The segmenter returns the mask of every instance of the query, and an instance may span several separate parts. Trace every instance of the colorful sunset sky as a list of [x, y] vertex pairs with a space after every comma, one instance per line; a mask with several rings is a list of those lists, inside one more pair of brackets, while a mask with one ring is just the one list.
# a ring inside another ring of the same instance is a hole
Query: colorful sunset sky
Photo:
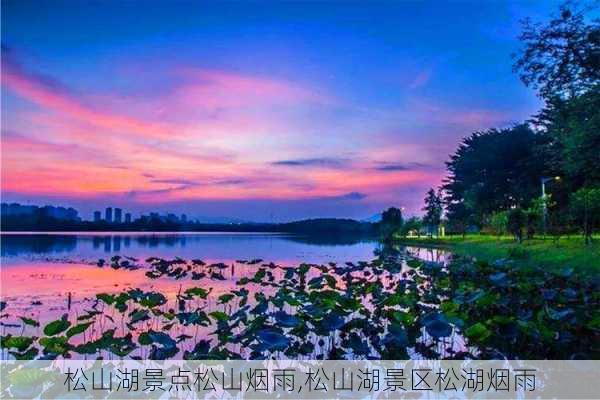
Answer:
[[445, 173], [444, 164], [463, 136], [480, 129], [505, 126], [529, 118], [541, 104], [512, 71], [511, 53], [518, 49], [519, 20], [527, 16], [544, 21], [558, 5], [552, 1], [490, 2], [238, 2], [227, 3], [170, 1], [47, 1], [3, 0], [2, 5], [2, 201], [74, 206], [88, 219], [94, 210], [116, 205], [136, 214], [152, 210], [270, 222], [312, 217], [338, 217], [367, 218], [389, 206], [404, 206], [408, 214], [419, 212], [427, 188], [439, 186]]

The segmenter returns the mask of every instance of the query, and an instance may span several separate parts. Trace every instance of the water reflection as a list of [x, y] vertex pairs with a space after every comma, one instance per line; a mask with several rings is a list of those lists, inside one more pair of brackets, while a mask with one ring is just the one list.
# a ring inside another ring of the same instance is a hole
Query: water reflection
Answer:
[[322, 246], [342, 246], [353, 245], [361, 243], [371, 243], [375, 240], [371, 237], [367, 237], [358, 235], [337, 235], [333, 236], [329, 235], [291, 235], [285, 236], [285, 240], [293, 241], [294, 242]]
[[444, 263], [448, 262], [449, 253], [445, 250], [438, 248], [430, 248], [420, 247], [408, 246], [403, 249], [408, 253], [408, 254], [424, 261], [438, 263]]
[[1, 237], [1, 257], [12, 256], [16, 256], [24, 254], [57, 253], [66, 253], [74, 251], [77, 246], [77, 237], [70, 235], [3, 235]]
[[[249, 315], [249, 320], [260, 321], [259, 315], [270, 315], [276, 324], [256, 325], [257, 332], [270, 332], [274, 329], [281, 334], [293, 324], [298, 329], [287, 332], [285, 337], [296, 338], [298, 346], [292, 346], [279, 356], [305, 359], [375, 356], [390, 357], [397, 354], [385, 347], [363, 346], [375, 332], [368, 329], [362, 330], [365, 323], [384, 331], [389, 323], [380, 318], [384, 309], [377, 311], [392, 285], [414, 272], [405, 262], [406, 253], [400, 248], [379, 247], [377, 252], [388, 261], [384, 267], [369, 263], [345, 263], [337, 265], [282, 267], [266, 261], [233, 261], [228, 264], [206, 264], [198, 260], [155, 260], [132, 269], [120, 263], [130, 260], [116, 257], [101, 267], [89, 265], [43, 263], [3, 270], [2, 279], [8, 290], [2, 300], [7, 302], [8, 321], [17, 327], [18, 315], [26, 315], [45, 325], [67, 313], [72, 321], [98, 308], [95, 300], [100, 292], [105, 300], [126, 293], [128, 304], [116, 309], [110, 300], [98, 315], [93, 317], [94, 328], [89, 330], [87, 340], [93, 342], [99, 339], [102, 331], [113, 328], [120, 339], [132, 334], [134, 338], [145, 329], [141, 322], [152, 318], [152, 325], [164, 326], [164, 332], [184, 337], [169, 356], [183, 356], [194, 352], [199, 341], [209, 340], [213, 347], [246, 358], [258, 358], [264, 350], [227, 340], [220, 344], [222, 337], [213, 335], [216, 327], [209, 318], [233, 318], [237, 315]], [[418, 344], [436, 346], [442, 355], [447, 356], [446, 348], [451, 347], [461, 351], [465, 346], [457, 334], [447, 343], [434, 342], [424, 331], [417, 329], [410, 334]], [[133, 298], [140, 290], [151, 295], [143, 295], [145, 307], [152, 307], [152, 313], [137, 310], [141, 320], [123, 325], [113, 322], [129, 318], [135, 307]], [[186, 294], [209, 290], [211, 294], [198, 299]], [[147, 351], [133, 348], [129, 356], [143, 356]], [[219, 331], [229, 331], [230, 325], [223, 320], [218, 325]], [[172, 311], [177, 318], [170, 322], [161, 317]], [[402, 357], [419, 356], [412, 349], [408, 354], [402, 348]], [[340, 335], [332, 334], [346, 323], [350, 324]], [[247, 327], [246, 334], [252, 336], [257, 334], [252, 327]], [[300, 307], [293, 299], [305, 299]], [[71, 340], [81, 345], [81, 336]], [[35, 295], [30, 294], [32, 284], [36, 287]], [[71, 356], [79, 359], [80, 355], [75, 350]], [[104, 243], [113, 243], [114, 237], [109, 237]], [[147, 302], [159, 299], [155, 306]], [[99, 354], [110, 357], [110, 351]], [[341, 348], [348, 348], [348, 354], [343, 353]], [[373, 318], [363, 319], [372, 312]], [[357, 324], [355, 333], [351, 321]], [[370, 295], [365, 296], [368, 286]]]
[[[523, 269], [513, 261], [501, 260], [493, 264], [477, 263], [470, 259], [449, 256], [443, 250], [399, 247], [360, 242], [353, 245], [311, 245], [276, 236], [256, 235], [161, 235], [161, 239], [148, 235], [128, 235], [130, 251], [166, 252], [172, 255], [167, 259], [134, 260], [124, 257], [113, 257], [100, 265], [76, 263], [32, 262], [0, 269], [5, 317], [3, 324], [9, 334], [28, 336], [33, 342], [39, 338], [39, 326], [23, 326], [21, 315], [45, 325], [65, 314], [70, 324], [76, 323], [82, 315], [93, 323], [85, 348], [71, 348], [77, 357], [101, 351], [101, 355], [200, 358], [261, 358], [272, 356], [306, 359], [327, 358], [449, 358], [454, 359], [477, 358], [540, 359], [597, 358], [598, 324], [594, 311], [598, 309], [598, 284], [578, 275], [572, 270], [553, 272], [541, 267]], [[125, 235], [106, 235], [78, 236], [73, 254], [88, 248], [98, 256], [108, 247], [111, 254], [125, 250]], [[170, 346], [159, 348], [136, 340], [150, 327], [148, 332]], [[339, 263], [305, 264], [319, 257], [341, 259]], [[214, 263], [201, 255], [227, 257], [226, 262]], [[175, 258], [190, 250], [202, 259], [187, 257]], [[34, 350], [36, 356], [44, 343], [40, 341]], [[251, 254], [276, 255], [280, 257], [255, 257]], [[108, 331], [110, 342], [99, 339]], [[372, 262], [354, 262], [366, 258]]]
[[203, 233], [109, 233], [38, 234], [3, 234], [1, 247], [3, 262], [13, 263], [23, 258], [29, 261], [41, 258], [47, 261], [55, 256], [92, 261], [100, 257], [105, 258], [116, 254], [140, 258], [151, 256], [166, 257], [202, 257], [217, 261], [240, 258], [261, 258], [284, 262], [305, 262], [354, 261], [371, 259], [377, 243], [370, 239], [362, 237], [338, 235], [334, 236], [301, 236], [277, 234]]

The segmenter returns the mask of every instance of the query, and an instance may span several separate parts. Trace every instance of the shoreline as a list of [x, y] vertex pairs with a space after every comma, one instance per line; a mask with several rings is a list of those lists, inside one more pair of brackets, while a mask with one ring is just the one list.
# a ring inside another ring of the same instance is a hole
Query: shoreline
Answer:
[[464, 237], [458, 235], [439, 238], [416, 237], [412, 238], [394, 238], [394, 244], [419, 246], [448, 249], [458, 255], [471, 256], [479, 260], [490, 262], [500, 259], [511, 259], [525, 266], [541, 265], [553, 269], [562, 269], [572, 267], [584, 272], [595, 274], [600, 273], [600, 239], [596, 235], [593, 244], [586, 246], [582, 237], [578, 236], [561, 237], [556, 240], [552, 237], [528, 239], [519, 244], [510, 236], [468, 235]]

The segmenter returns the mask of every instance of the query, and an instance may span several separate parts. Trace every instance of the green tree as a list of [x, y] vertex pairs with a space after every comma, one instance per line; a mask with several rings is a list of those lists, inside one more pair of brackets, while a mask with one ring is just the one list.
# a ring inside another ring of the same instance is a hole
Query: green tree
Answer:
[[422, 210], [425, 211], [425, 215], [423, 217], [423, 223], [428, 229], [429, 235], [433, 235], [434, 232], [437, 233], [443, 212], [443, 202], [442, 197], [440, 191], [436, 192], [432, 187], [427, 193], [425, 200], [424, 198], [425, 205]]
[[490, 219], [489, 225], [491, 232], [498, 236], [501, 236], [507, 232], [508, 220], [508, 211], [503, 211], [499, 212], [493, 213]]
[[538, 230], [540, 219], [541, 221], [540, 215], [536, 212], [528, 209], [525, 213], [526, 217], [526, 235], [527, 239], [533, 239], [534, 235]]
[[572, 194], [571, 207], [575, 220], [580, 227], [584, 236], [586, 244], [590, 244], [592, 240], [592, 234], [597, 227], [600, 220], [600, 187], [584, 187]]
[[556, 194], [555, 198], [559, 208], [565, 208], [569, 198], [568, 194], [582, 187], [600, 183], [600, 119], [600, 19], [591, 17], [598, 5], [582, 7], [573, 2], [566, 2], [560, 7], [558, 15], [545, 24], [535, 23], [529, 20], [524, 20], [521, 38], [523, 46], [513, 67], [525, 84], [537, 90], [539, 95], [545, 100], [545, 107], [533, 120], [548, 139], [547, 145], [543, 150], [549, 162], [547, 176], [560, 175], [566, 177], [564, 191]]
[[382, 217], [379, 223], [379, 228], [380, 234], [384, 239], [388, 240], [392, 238], [395, 233], [399, 232], [402, 227], [403, 223], [403, 219], [402, 212], [400, 209], [393, 207], [386, 209], [382, 214]]
[[541, 97], [548, 99], [557, 96], [563, 98], [572, 98], [584, 93], [597, 84], [600, 79], [600, 21], [597, 17], [587, 24], [586, 14], [596, 7], [581, 8], [572, 2], [568, 2], [560, 6], [559, 13], [546, 24], [535, 23], [528, 19], [524, 19], [522, 32], [519, 38], [524, 45], [518, 54], [513, 55], [516, 59], [513, 68], [519, 74], [521, 79], [526, 85], [538, 90]]
[[474, 219], [481, 227], [491, 214], [517, 206], [527, 207], [532, 199], [540, 195], [539, 181], [545, 170], [544, 155], [537, 150], [546, 143], [546, 138], [530, 129], [526, 124], [500, 130], [494, 129], [475, 133], [464, 139], [446, 164], [449, 173], [444, 185], [447, 203], [457, 204], [462, 203], [471, 210]]
[[447, 216], [448, 222], [448, 227], [451, 232], [459, 233], [464, 237], [466, 233], [469, 228], [473, 223], [473, 214], [471, 210], [464, 202], [459, 202], [455, 203], [449, 202], [451, 203], [446, 203]]
[[[535, 122], [545, 133], [547, 140], [545, 154], [548, 160], [549, 175], [560, 175], [565, 177], [566, 189], [573, 191], [585, 185], [592, 185], [600, 183], [600, 111], [600, 83], [587, 92], [579, 96], [564, 100], [558, 97], [548, 100], [545, 107], [535, 118]], [[560, 202], [561, 198], [556, 198]]]
[[[533, 200], [529, 208], [525, 210], [526, 216], [527, 238], [530, 239], [534, 238], [535, 233], [541, 231], [543, 227], [544, 209], [544, 202], [546, 202], [546, 210], [554, 204], [551, 200], [551, 196], [547, 195], [545, 200], [543, 197], [539, 197]], [[548, 226], [544, 227], [548, 230]], [[548, 225], [548, 220], [545, 224]]]
[[525, 228], [526, 224], [527, 217], [525, 212], [521, 208], [517, 207], [512, 209], [508, 212], [507, 219], [507, 228], [509, 231], [516, 238], [517, 242], [521, 243], [523, 239], [523, 229]]

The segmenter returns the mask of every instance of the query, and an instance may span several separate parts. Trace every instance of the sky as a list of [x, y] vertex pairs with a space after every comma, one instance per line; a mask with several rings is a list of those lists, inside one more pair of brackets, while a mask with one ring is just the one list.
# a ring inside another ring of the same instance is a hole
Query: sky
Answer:
[[3, 0], [2, 5], [1, 201], [74, 206], [88, 219], [94, 210], [116, 205], [136, 214], [153, 211], [269, 222], [318, 217], [367, 218], [390, 206], [404, 207], [407, 214], [419, 213], [427, 188], [440, 186], [445, 174], [445, 162], [463, 137], [482, 129], [507, 126], [528, 119], [540, 106], [540, 100], [513, 74], [511, 54], [518, 50], [519, 21], [525, 17], [544, 21], [559, 7], [553, 1], [391, 2], [327, 2], [53, 1]]

